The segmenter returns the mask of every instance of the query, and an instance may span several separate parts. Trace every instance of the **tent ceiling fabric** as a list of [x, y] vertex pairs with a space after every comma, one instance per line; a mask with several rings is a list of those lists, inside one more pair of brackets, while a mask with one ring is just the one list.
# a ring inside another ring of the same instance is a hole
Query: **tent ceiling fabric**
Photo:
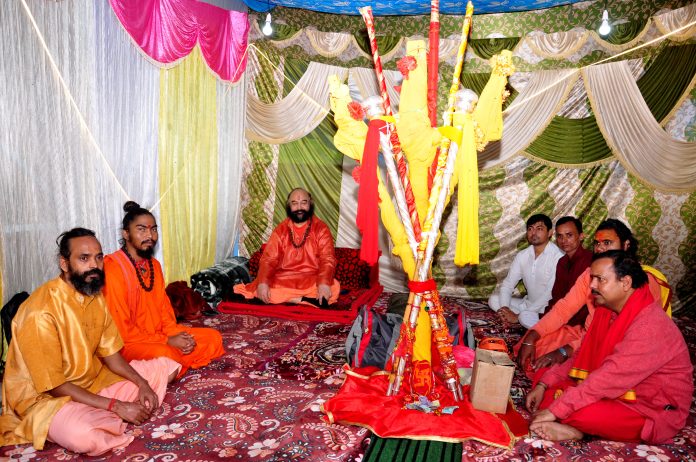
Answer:
[[[253, 11], [266, 12], [276, 6], [305, 9], [319, 12], [346, 15], [359, 15], [358, 8], [371, 6], [375, 16], [401, 16], [430, 14], [430, 3], [422, 0], [405, 0], [359, 1], [347, 0], [338, 2], [334, 0], [243, 0]], [[570, 4], [577, 3], [581, 0], [481, 0], [474, 2], [475, 14], [515, 12], [541, 9]], [[467, 1], [445, 1], [440, 2], [440, 14], [464, 15]]]

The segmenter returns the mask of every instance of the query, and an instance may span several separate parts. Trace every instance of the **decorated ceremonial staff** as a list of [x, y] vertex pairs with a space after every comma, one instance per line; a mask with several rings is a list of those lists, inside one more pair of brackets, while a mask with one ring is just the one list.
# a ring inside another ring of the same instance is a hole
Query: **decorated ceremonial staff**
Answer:
[[[458, 401], [463, 398], [452, 350], [452, 339], [449, 335], [442, 312], [442, 308], [435, 283], [430, 277], [433, 251], [437, 240], [437, 233], [446, 201], [449, 194], [450, 179], [453, 172], [457, 151], [450, 153], [450, 138], [444, 135], [439, 150], [438, 165], [430, 194], [429, 208], [423, 226], [423, 238], [419, 244], [416, 265], [415, 283], [408, 283], [411, 290], [404, 319], [408, 321], [403, 325], [392, 358], [393, 367], [391, 372], [388, 396], [399, 393], [405, 376], [418, 372], [410, 368], [417, 321], [423, 299], [431, 321], [432, 337], [439, 355], [446, 386]], [[462, 34], [448, 99], [448, 105], [444, 114], [444, 126], [451, 126], [464, 58], [473, 12], [473, 5], [469, 1], [462, 29]]]

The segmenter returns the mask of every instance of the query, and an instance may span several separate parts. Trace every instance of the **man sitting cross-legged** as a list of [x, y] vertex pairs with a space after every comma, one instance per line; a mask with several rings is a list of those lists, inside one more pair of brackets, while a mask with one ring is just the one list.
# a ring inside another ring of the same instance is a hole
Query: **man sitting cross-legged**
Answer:
[[[577, 348], [592, 319], [595, 309], [594, 299], [591, 295], [589, 268], [577, 278], [576, 282], [566, 296], [557, 302], [554, 306], [522, 339], [517, 358], [519, 365], [527, 369], [531, 366], [537, 371], [535, 378], [539, 376], [541, 370], [566, 360]], [[595, 234], [594, 245], [594, 253], [601, 253], [608, 250], [623, 250], [635, 257], [638, 247], [638, 242], [625, 224], [616, 219], [608, 219], [600, 223]], [[643, 269], [648, 273], [649, 288], [655, 300], [661, 301], [663, 307], [667, 313], [671, 314], [670, 302], [671, 290], [664, 276], [654, 268], [644, 265]], [[583, 306], [587, 306], [588, 314], [581, 329], [568, 329], [567, 324]]]
[[106, 285], [105, 293], [111, 313], [125, 343], [122, 353], [127, 360], [167, 356], [182, 365], [180, 376], [190, 368], [198, 368], [209, 364], [211, 360], [224, 354], [221, 335], [217, 330], [209, 328], [192, 328], [177, 324], [173, 308], [165, 291], [164, 277], [160, 263], [153, 257], [154, 248], [158, 240], [157, 224], [153, 214], [130, 200], [124, 206], [125, 215], [122, 224], [123, 247], [105, 258]]
[[[529, 246], [517, 253], [511, 265], [507, 276], [500, 286], [499, 293], [493, 293], [488, 301], [490, 308], [497, 312], [503, 320], [513, 323], [518, 322], [528, 329], [536, 323], [551, 297], [551, 293], [555, 277], [556, 262], [564, 255], [550, 239], [552, 235], [552, 223], [550, 218], [543, 214], [537, 214], [530, 217], [526, 223], [527, 227], [526, 236]], [[524, 298], [512, 297], [513, 290], [521, 279], [524, 283], [527, 293]]]
[[127, 363], [120, 354], [123, 343], [101, 292], [104, 281], [102, 249], [93, 232], [83, 228], [75, 228], [60, 235], [59, 250], [61, 275], [38, 288], [20, 307], [12, 323], [12, 334], [3, 381], [3, 414], [0, 420], [1, 444], [5, 445], [31, 442], [36, 449], [43, 449], [46, 440], [52, 441], [71, 451], [96, 456], [113, 449], [127, 446], [135, 437], [125, 434], [126, 421], [139, 425], [151, 417], [164, 397], [167, 383], [174, 379], [181, 366], [167, 358]]
[[314, 205], [311, 195], [303, 189], [297, 187], [288, 196], [286, 204], [287, 218], [276, 227], [264, 249], [256, 279], [248, 284], [239, 284], [234, 286], [234, 292], [250, 299], [256, 297], [267, 304], [294, 303], [307, 303], [323, 306], [337, 302], [341, 284], [334, 278], [336, 262], [333, 238], [327, 225], [314, 215]]
[[526, 398], [526, 405], [533, 414], [530, 430], [544, 439], [554, 441], [582, 438], [584, 434], [596, 435], [604, 439], [630, 442], [643, 441], [653, 444], [663, 443], [674, 437], [685, 424], [689, 412], [693, 391], [692, 367], [687, 346], [679, 330], [649, 291], [647, 275], [635, 258], [620, 249], [594, 255], [590, 270], [591, 290], [597, 307], [591, 324], [578, 351], [571, 359], [548, 370]]

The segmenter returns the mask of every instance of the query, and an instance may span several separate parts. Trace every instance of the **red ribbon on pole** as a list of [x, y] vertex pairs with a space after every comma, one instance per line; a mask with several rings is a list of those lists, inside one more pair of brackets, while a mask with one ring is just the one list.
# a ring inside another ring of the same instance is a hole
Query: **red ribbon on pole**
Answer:
[[387, 125], [383, 119], [374, 119], [370, 121], [362, 158], [360, 176], [360, 185], [358, 193], [358, 207], [356, 217], [356, 224], [362, 235], [362, 241], [360, 251], [360, 258], [372, 266], [376, 263], [379, 257], [379, 250], [378, 227], [379, 219], [378, 204], [379, 200], [378, 193], [377, 161], [380, 143], [380, 130]]

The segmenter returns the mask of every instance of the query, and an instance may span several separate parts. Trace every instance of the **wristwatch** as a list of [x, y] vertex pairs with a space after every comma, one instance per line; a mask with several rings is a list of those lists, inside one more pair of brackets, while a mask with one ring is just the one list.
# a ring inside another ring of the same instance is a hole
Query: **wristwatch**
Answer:
[[561, 347], [557, 349], [560, 352], [564, 359], [567, 359], [568, 357], [568, 353], [564, 347]]

